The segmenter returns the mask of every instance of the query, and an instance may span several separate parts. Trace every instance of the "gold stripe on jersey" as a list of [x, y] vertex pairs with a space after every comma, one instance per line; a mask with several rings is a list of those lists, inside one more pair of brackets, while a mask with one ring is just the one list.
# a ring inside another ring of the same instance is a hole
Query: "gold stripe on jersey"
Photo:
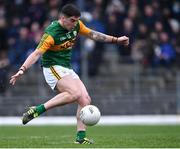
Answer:
[[49, 49], [54, 45], [54, 40], [49, 34], [45, 33], [42, 37], [42, 38], [37, 48], [38, 49], [44, 53], [45, 52]]
[[82, 21], [79, 20], [79, 22], [80, 28], [79, 33], [83, 35], [88, 35], [90, 33], [91, 29], [85, 26]]
[[61, 78], [54, 68], [55, 67], [51, 66], [50, 69], [54, 76], [59, 80], [61, 79]]

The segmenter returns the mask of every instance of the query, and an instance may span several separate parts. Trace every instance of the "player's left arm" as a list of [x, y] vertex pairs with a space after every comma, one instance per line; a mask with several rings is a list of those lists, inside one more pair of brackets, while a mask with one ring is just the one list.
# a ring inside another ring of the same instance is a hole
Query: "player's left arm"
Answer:
[[105, 34], [91, 29], [85, 26], [82, 22], [83, 21], [79, 21], [80, 27], [80, 34], [85, 36], [93, 40], [101, 42], [115, 43], [120, 44], [127, 46], [129, 45], [129, 38], [126, 36], [116, 37]]
[[92, 30], [87, 34], [87, 38], [88, 37], [93, 40], [101, 42], [115, 43], [125, 45], [123, 46], [128, 46], [129, 44], [129, 38], [126, 36], [116, 37], [108, 35], [105, 34], [94, 30]]

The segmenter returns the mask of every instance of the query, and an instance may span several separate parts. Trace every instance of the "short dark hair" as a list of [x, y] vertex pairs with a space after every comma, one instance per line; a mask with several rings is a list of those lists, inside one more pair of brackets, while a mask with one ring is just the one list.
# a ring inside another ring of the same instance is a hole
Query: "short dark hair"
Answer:
[[76, 16], [76, 17], [80, 17], [81, 15], [80, 10], [77, 8], [79, 7], [77, 7], [73, 4], [67, 4], [63, 6], [60, 13], [65, 15], [69, 17]]

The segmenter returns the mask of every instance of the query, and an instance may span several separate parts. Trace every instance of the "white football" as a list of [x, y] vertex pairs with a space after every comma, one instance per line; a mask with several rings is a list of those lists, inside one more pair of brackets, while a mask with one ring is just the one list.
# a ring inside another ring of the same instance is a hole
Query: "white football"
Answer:
[[88, 105], [84, 107], [83, 107], [80, 112], [80, 118], [83, 123], [88, 126], [92, 126], [98, 123], [100, 119], [101, 115], [100, 111], [99, 110], [96, 106], [92, 105]]

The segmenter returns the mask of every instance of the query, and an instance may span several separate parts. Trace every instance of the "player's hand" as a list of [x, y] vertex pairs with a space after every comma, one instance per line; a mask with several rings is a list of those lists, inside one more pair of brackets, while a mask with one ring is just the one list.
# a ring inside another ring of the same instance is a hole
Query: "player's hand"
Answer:
[[14, 85], [19, 77], [24, 74], [24, 71], [20, 70], [14, 75], [12, 77], [11, 75], [10, 84]]
[[117, 42], [119, 44], [123, 44], [121, 45], [128, 46], [129, 44], [129, 37], [125, 36], [120, 36], [122, 37], [118, 37]]

